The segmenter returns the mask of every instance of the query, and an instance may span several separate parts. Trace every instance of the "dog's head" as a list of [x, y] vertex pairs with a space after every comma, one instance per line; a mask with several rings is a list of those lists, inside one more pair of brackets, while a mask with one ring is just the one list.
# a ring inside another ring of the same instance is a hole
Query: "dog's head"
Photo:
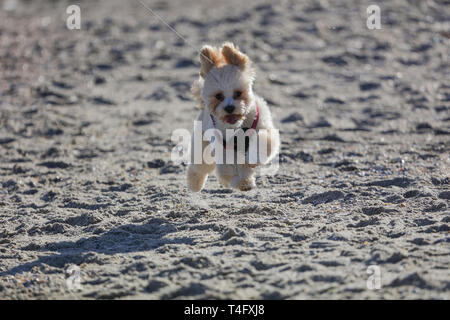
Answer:
[[241, 52], [231, 43], [225, 43], [221, 48], [217, 48], [206, 45], [201, 49], [200, 60], [201, 64], [200, 77], [202, 78], [203, 86], [201, 90], [201, 97], [205, 105], [214, 116], [228, 128], [233, 128], [240, 127], [242, 123], [249, 111], [254, 99], [252, 87], [254, 79], [254, 72], [249, 58]]

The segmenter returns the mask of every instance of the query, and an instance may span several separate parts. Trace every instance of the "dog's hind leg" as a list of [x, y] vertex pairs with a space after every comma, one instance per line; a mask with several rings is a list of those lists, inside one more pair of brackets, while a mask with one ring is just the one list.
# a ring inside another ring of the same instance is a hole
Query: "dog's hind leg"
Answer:
[[216, 174], [220, 183], [226, 187], [230, 187], [230, 184], [232, 179], [236, 174], [236, 170], [235, 165], [219, 164], [216, 167]]
[[237, 165], [237, 167], [238, 175], [234, 176], [231, 181], [231, 186], [242, 191], [248, 191], [252, 189], [256, 186], [255, 183], [254, 173], [255, 169], [255, 165], [252, 165], [245, 164], [241, 165]]

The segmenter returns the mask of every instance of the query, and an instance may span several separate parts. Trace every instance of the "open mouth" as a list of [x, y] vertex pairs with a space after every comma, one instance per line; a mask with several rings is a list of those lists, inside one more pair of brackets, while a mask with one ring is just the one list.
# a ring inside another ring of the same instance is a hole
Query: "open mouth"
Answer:
[[234, 124], [235, 123], [240, 119], [240, 115], [234, 114], [232, 115], [228, 115], [224, 117], [225, 121], [226, 122], [230, 124]]

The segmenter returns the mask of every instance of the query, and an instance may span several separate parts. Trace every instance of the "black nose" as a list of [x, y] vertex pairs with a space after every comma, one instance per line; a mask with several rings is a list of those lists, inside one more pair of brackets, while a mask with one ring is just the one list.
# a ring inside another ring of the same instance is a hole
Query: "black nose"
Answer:
[[235, 110], [235, 106], [233, 105], [227, 105], [224, 109], [226, 112], [231, 114]]

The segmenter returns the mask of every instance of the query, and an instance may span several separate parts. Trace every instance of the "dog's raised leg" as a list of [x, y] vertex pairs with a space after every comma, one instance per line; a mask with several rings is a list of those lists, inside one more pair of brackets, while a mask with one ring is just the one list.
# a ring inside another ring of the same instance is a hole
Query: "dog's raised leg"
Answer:
[[[202, 190], [209, 174], [213, 171], [215, 167], [215, 163], [208, 164], [203, 157], [205, 148], [210, 144], [204, 141], [202, 143], [202, 163], [198, 164], [194, 163], [194, 157], [191, 153], [191, 162], [187, 169], [187, 183], [190, 190], [194, 192], [198, 192]], [[193, 144], [191, 144], [191, 150], [193, 150]]]
[[207, 179], [209, 173], [213, 171], [215, 166], [214, 165], [202, 164], [191, 164], [188, 166], [187, 173], [187, 181], [189, 189], [194, 192], [198, 192], [202, 190], [204, 186]]

